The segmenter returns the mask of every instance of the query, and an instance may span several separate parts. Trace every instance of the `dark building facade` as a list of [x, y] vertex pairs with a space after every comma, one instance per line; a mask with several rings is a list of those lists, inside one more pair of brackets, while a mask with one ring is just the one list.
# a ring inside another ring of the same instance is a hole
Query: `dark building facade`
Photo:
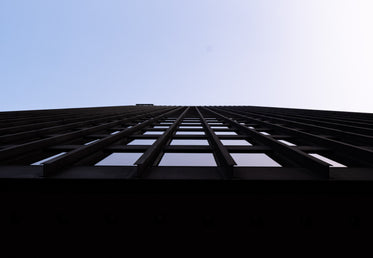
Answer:
[[247, 106], [154, 106], [147, 103], [131, 106], [4, 112], [0, 113], [0, 178], [4, 211], [1, 216], [6, 223], [25, 224], [40, 223], [44, 225], [73, 224], [115, 225], [129, 229], [160, 229], [209, 230], [215, 232], [272, 232], [285, 229], [298, 231], [309, 230], [314, 233], [365, 230], [371, 229], [371, 212], [368, 203], [372, 201], [373, 157], [373, 114], [345, 112]]
[[373, 163], [373, 114], [339, 112], [241, 106], [182, 107], [172, 106], [153, 106], [143, 105], [116, 107], [10, 112], [1, 113], [0, 159], [1, 176], [5, 178], [98, 178], [147, 179], [269, 180], [370, 180]]

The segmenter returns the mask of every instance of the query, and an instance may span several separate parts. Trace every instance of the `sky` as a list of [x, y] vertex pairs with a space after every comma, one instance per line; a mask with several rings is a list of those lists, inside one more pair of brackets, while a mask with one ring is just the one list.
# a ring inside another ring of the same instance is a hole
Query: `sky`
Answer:
[[246, 105], [368, 112], [373, 113], [373, 0], [130, 0], [65, 0], [61, 1], [45, 0], [0, 0], [0, 111], [127, 105], [142, 103], [151, 103], [159, 105]]

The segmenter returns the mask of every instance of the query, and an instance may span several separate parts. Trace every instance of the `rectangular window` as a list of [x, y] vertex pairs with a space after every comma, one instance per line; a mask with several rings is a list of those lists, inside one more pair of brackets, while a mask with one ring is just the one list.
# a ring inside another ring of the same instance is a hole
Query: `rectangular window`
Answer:
[[143, 134], [146, 135], [161, 135], [165, 132], [163, 131], [147, 131]]
[[285, 140], [278, 140], [278, 141], [283, 143], [289, 146], [296, 146], [296, 145], [292, 143]]
[[41, 165], [45, 162], [57, 157], [61, 156], [67, 152], [62, 152], [57, 154], [44, 159], [31, 164], [32, 165]]
[[201, 123], [197, 122], [182, 122], [181, 125], [201, 125]]
[[153, 139], [136, 139], [134, 140], [127, 144], [130, 145], [151, 145], [157, 140]]
[[178, 131], [177, 130], [176, 135], [204, 135], [206, 134], [202, 131]]
[[245, 140], [221, 140], [222, 144], [225, 145], [243, 146], [252, 146], [252, 144]]
[[93, 143], [99, 140], [100, 139], [97, 139], [84, 143], [84, 145], [88, 145]]
[[180, 129], [201, 129], [204, 127], [200, 126], [179, 126]]
[[262, 133], [260, 134], [267, 135], [271, 135], [268, 133], [263, 131], [259, 133]]
[[159, 164], [159, 166], [216, 166], [216, 163], [212, 153], [165, 153], [162, 158]]
[[218, 135], [237, 135], [237, 133], [232, 131], [216, 131], [215, 134]]
[[329, 164], [332, 166], [330, 167], [346, 167], [346, 166], [342, 164], [328, 158], [318, 154], [314, 153], [309, 153], [309, 155], [310, 155]]
[[231, 155], [237, 164], [237, 166], [244, 166], [263, 167], [281, 167], [281, 165], [279, 164], [264, 153], [231, 153]]
[[179, 139], [176, 139], [172, 140], [172, 141], [170, 145], [202, 145], [206, 146], [204, 145], [209, 145], [207, 140], [185, 140]]
[[131, 166], [140, 158], [143, 153], [112, 153], [112, 154], [108, 156], [102, 160], [95, 164], [95, 166]]

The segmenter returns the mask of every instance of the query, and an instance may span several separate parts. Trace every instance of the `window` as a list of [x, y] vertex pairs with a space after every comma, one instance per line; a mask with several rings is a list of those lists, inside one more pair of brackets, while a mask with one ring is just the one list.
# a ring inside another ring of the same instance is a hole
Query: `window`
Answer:
[[147, 131], [143, 134], [146, 135], [160, 135], [164, 133], [164, 131]]
[[261, 131], [263, 132], [260, 132], [261, 134], [266, 135], [271, 135], [269, 133], [265, 132]]
[[162, 158], [159, 164], [159, 166], [216, 166], [216, 162], [215, 161], [212, 153], [165, 153]]
[[226, 126], [211, 126], [212, 129], [230, 129]]
[[110, 134], [113, 135], [119, 133], [121, 131], [115, 131]]
[[185, 140], [179, 139], [176, 139], [172, 140], [172, 141], [170, 145], [209, 145], [207, 140]]
[[140, 158], [143, 153], [112, 153], [112, 154], [95, 164], [97, 166], [131, 166]]
[[216, 131], [215, 134], [218, 135], [237, 135], [237, 133], [232, 131]]
[[279, 142], [281, 142], [289, 146], [296, 146], [296, 145], [292, 143], [285, 140], [279, 140]]
[[201, 123], [195, 122], [182, 122], [181, 125], [201, 125]]
[[264, 153], [231, 153], [231, 155], [237, 164], [237, 166], [244, 166], [263, 167], [281, 167], [281, 165], [276, 162]]
[[180, 129], [202, 129], [202, 126], [179, 126]]
[[245, 140], [221, 140], [222, 144], [224, 145], [228, 145], [243, 146], [251, 146], [252, 144]]
[[93, 143], [101, 139], [96, 139], [91, 141], [90, 141], [86, 143], [84, 143], [84, 145], [88, 145]]
[[136, 139], [127, 144], [128, 145], [151, 145], [157, 140], [153, 139]]
[[203, 135], [206, 134], [202, 131], [178, 131], [177, 130], [176, 135]]
[[54, 158], [61, 156], [67, 152], [62, 152], [57, 154], [44, 159], [31, 164], [32, 165], [41, 165], [45, 162]]
[[330, 159], [318, 154], [314, 153], [309, 153], [309, 155], [310, 155], [329, 164], [332, 166], [330, 167], [346, 167], [346, 166], [342, 164]]

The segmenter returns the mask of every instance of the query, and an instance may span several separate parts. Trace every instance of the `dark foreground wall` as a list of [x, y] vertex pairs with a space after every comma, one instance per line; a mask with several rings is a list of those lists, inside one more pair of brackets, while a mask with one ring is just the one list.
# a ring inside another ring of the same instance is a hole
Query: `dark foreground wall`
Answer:
[[18, 248], [20, 243], [36, 251], [40, 246], [51, 247], [65, 245], [65, 251], [76, 245], [80, 248], [89, 245], [87, 253], [94, 252], [97, 248], [104, 252], [116, 250], [122, 251], [126, 243], [152, 243], [161, 244], [163, 240], [170, 244], [174, 241], [179, 244], [192, 243], [200, 238], [204, 246], [222, 241], [227, 244], [234, 239], [248, 243], [280, 243], [289, 237], [294, 241], [302, 243], [334, 243], [340, 241], [355, 240], [370, 233], [373, 229], [371, 204], [373, 199], [373, 188], [371, 182], [292, 181], [212, 181], [104, 180], [42, 180], [2, 179], [1, 184], [1, 193], [0, 198], [2, 208], [0, 223], [9, 245], [14, 245], [16, 253], [25, 251]]
[[373, 191], [371, 182], [272, 181], [161, 181], [95, 180], [21, 180], [1, 180], [1, 201], [3, 206], [1, 223], [18, 225], [37, 224], [47, 225], [52, 224], [112, 224], [121, 225], [134, 230], [142, 229], [149, 230], [153, 227], [172, 228], [176, 226], [181, 228], [198, 230], [211, 229], [218, 231], [245, 230], [273, 230], [277, 228], [323, 230], [340, 228], [345, 230], [371, 227], [371, 203]]

